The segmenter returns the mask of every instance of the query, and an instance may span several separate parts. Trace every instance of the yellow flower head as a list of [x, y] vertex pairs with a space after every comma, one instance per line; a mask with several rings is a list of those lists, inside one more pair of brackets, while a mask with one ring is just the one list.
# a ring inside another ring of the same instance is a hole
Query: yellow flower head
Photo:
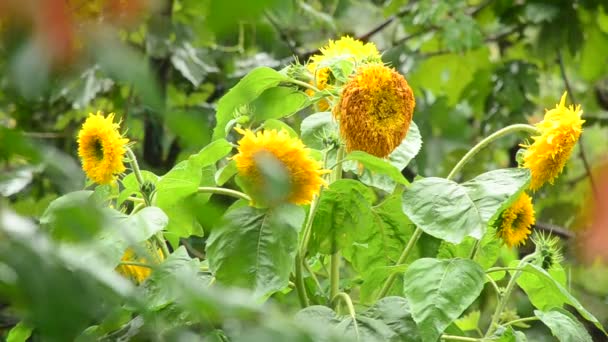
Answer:
[[524, 154], [524, 159], [523, 167], [530, 168], [532, 177], [530, 189], [535, 191], [541, 187], [545, 182], [552, 184], [557, 177], [562, 171], [570, 155], [582, 132], [582, 125], [585, 121], [581, 119], [582, 111], [580, 105], [575, 107], [571, 105], [567, 108], [565, 104], [567, 93], [564, 93], [559, 104], [554, 109], [548, 110], [545, 114], [544, 119], [535, 125], [540, 130], [540, 135], [531, 138], [535, 141], [530, 145], [521, 145], [527, 148]]
[[322, 169], [321, 163], [311, 158], [309, 149], [299, 139], [291, 137], [287, 131], [267, 130], [255, 133], [250, 130], [237, 129], [243, 136], [239, 142], [238, 153], [232, 158], [235, 160], [239, 175], [250, 184], [250, 194], [254, 202], [258, 202], [268, 186], [264, 172], [264, 167], [261, 163], [276, 161], [285, 172], [289, 183], [289, 187], [284, 200], [296, 204], [306, 204], [310, 203], [314, 195], [318, 194], [322, 185], [326, 184], [322, 177], [327, 171]]
[[415, 100], [413, 92], [405, 78], [393, 69], [381, 64], [370, 64], [360, 66], [355, 74], [345, 86], [339, 103], [334, 109], [334, 114], [340, 121], [340, 132], [346, 144], [347, 151], [360, 150], [382, 158], [387, 157], [402, 141], [406, 135], [409, 128], [415, 106]]
[[[375, 44], [371, 43], [365, 43], [347, 36], [345, 36], [336, 41], [330, 40], [325, 47], [320, 48], [320, 54], [313, 55], [307, 65], [309, 72], [314, 75], [314, 80], [310, 83], [316, 86], [320, 90], [331, 89], [333, 81], [331, 72], [329, 68], [321, 66], [324, 62], [341, 57], [352, 58], [353, 63], [357, 64], [361, 63], [376, 62], [381, 62], [381, 56]], [[320, 111], [325, 111], [329, 109], [329, 104], [325, 99], [318, 103]], [[307, 93], [311, 96], [315, 93], [309, 89]]]
[[[137, 255], [133, 248], [128, 248], [125, 252], [120, 262], [134, 262], [153, 265], [161, 263], [164, 259], [162, 251], [158, 248], [155, 253], [149, 243], [148, 245], [149, 255], [146, 257], [141, 257]], [[151, 268], [141, 266], [129, 265], [121, 265], [116, 268], [117, 272], [130, 279], [137, 284], [139, 284], [146, 280], [150, 275], [152, 271]], [[151, 256], [153, 260], [148, 260]]]
[[517, 246], [521, 244], [527, 239], [531, 232], [531, 227], [535, 222], [535, 214], [531, 197], [524, 192], [520, 196], [510, 207], [503, 211], [496, 223], [497, 232], [495, 233], [510, 247]]
[[125, 167], [123, 163], [123, 157], [126, 152], [126, 145], [129, 140], [121, 135], [118, 130], [119, 128], [119, 123], [113, 123], [114, 114], [109, 114], [106, 118], [98, 112], [96, 115], [90, 114], [84, 123], [78, 135], [78, 153], [82, 161], [82, 165], [83, 169], [89, 178], [99, 184], [108, 184], [114, 179], [114, 175], [121, 173], [125, 171]]

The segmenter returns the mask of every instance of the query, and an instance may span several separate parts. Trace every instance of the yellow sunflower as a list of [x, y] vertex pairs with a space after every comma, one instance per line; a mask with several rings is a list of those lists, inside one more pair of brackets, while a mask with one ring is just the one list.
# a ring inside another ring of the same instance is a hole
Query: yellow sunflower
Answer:
[[121, 135], [118, 130], [119, 124], [113, 122], [114, 117], [113, 113], [105, 117], [99, 112], [96, 114], [90, 114], [84, 123], [78, 135], [78, 153], [82, 161], [82, 165], [83, 169], [89, 178], [99, 184], [108, 184], [113, 180], [115, 175], [125, 171], [125, 167], [123, 163], [123, 158], [126, 151], [126, 145], [129, 140]]
[[347, 151], [360, 150], [382, 158], [387, 157], [402, 141], [406, 135], [409, 128], [415, 106], [415, 99], [412, 90], [403, 76], [393, 69], [381, 64], [370, 64], [360, 66], [355, 74], [343, 89], [339, 104], [334, 109], [334, 115], [340, 120], [340, 132], [346, 144]]
[[527, 239], [531, 232], [531, 228], [535, 221], [535, 214], [531, 197], [524, 192], [520, 196], [510, 207], [503, 211], [496, 223], [497, 235], [499, 237], [510, 247], [517, 246], [521, 244]]
[[[132, 262], [152, 265], [156, 265], [162, 262], [164, 258], [162, 251], [158, 248], [155, 254], [150, 244], [148, 244], [150, 255], [148, 258], [138, 256], [133, 248], [128, 248], [125, 252], [120, 262]], [[130, 279], [135, 283], [139, 284], [146, 280], [150, 276], [152, 269], [148, 267], [132, 265], [121, 265], [116, 268], [117, 272]], [[147, 259], [151, 256], [153, 260]]]
[[535, 125], [540, 130], [540, 135], [531, 138], [535, 141], [531, 144], [522, 144], [526, 149], [523, 160], [523, 167], [530, 169], [532, 177], [530, 189], [535, 191], [547, 182], [552, 184], [557, 177], [562, 171], [569, 157], [583, 130], [582, 126], [585, 121], [581, 119], [582, 111], [580, 105], [576, 106], [571, 105], [566, 107], [565, 103], [567, 94], [566, 91], [561, 98], [560, 102], [554, 109], [548, 110], [545, 114], [544, 119]]
[[318, 194], [322, 185], [326, 184], [322, 177], [327, 171], [322, 169], [322, 165], [311, 157], [309, 149], [305, 147], [300, 139], [291, 137], [287, 131], [267, 130], [255, 133], [250, 130], [237, 129], [243, 136], [239, 142], [238, 153], [232, 158], [235, 160], [239, 175], [246, 181], [250, 187], [249, 192], [255, 204], [268, 204], [263, 194], [268, 191], [268, 181], [264, 174], [267, 169], [262, 163], [269, 164], [275, 162], [285, 172], [289, 185], [289, 189], [285, 189], [285, 196], [281, 200], [296, 204], [306, 204], [310, 203], [314, 195]]
[[[352, 58], [353, 63], [357, 64], [371, 62], [381, 62], [381, 57], [379, 52], [374, 43], [365, 43], [347, 36], [345, 36], [336, 41], [330, 40], [325, 47], [320, 48], [320, 54], [313, 55], [310, 59], [307, 68], [312, 75], [314, 75], [314, 80], [310, 83], [316, 86], [320, 90], [331, 89], [334, 82], [330, 68], [321, 66], [325, 63], [335, 58], [346, 57]], [[325, 111], [329, 109], [329, 102], [326, 100], [321, 100], [318, 104], [320, 110]], [[310, 96], [314, 95], [314, 91], [309, 89], [307, 92]]]

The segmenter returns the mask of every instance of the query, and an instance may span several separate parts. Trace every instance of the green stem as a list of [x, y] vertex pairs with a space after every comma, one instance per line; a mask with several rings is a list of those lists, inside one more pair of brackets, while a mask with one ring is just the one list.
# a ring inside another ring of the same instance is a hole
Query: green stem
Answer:
[[316, 285], [320, 293], [324, 293], [323, 287], [322, 286], [314, 272], [306, 262], [303, 263], [304, 268], [308, 271]]
[[154, 267], [154, 266], [147, 264], [138, 262], [128, 261], [122, 261], [118, 264], [124, 266], [132, 266], [143, 267], [153, 269]]
[[492, 267], [485, 271], [485, 273], [491, 273], [505, 271], [523, 271], [521, 268], [517, 267]]
[[332, 299], [332, 306], [337, 307], [338, 301], [339, 300], [341, 300], [347, 307], [350, 315], [353, 321], [354, 328], [357, 338], [358, 341], [360, 336], [359, 334], [358, 325], [356, 319], [356, 313], [351, 299], [349, 295], [343, 292], [340, 292], [335, 295]]
[[298, 252], [295, 259], [295, 274], [296, 282], [295, 280], [296, 290], [301, 305], [304, 309], [309, 306], [309, 300], [306, 292], [302, 269], [303, 264], [305, 261]]
[[443, 334], [441, 337], [442, 340], [464, 341], [476, 342], [481, 341], [483, 340], [481, 339], [469, 337], [459, 336]]
[[[507, 286], [505, 291], [500, 300], [493, 315], [491, 322], [488, 328], [484, 337], [489, 337], [496, 329], [499, 323], [500, 317], [506, 306], [512, 292], [515, 287], [517, 280], [523, 271], [519, 269], [512, 275]], [[535, 253], [532, 253], [521, 260], [518, 266], [518, 268], [522, 267], [531, 259], [535, 258]]]
[[145, 203], [145, 200], [143, 198], [133, 197], [135, 196], [130, 196], [126, 198], [128, 199], [127, 200], [137, 203]]
[[143, 190], [144, 180], [136, 157], [134, 153], [131, 149], [127, 147], [126, 149], [126, 153], [127, 155], [133, 172], [139, 185], [139, 188], [143, 198], [146, 206], [150, 206], [149, 199], [148, 200], [147, 195]]
[[166, 242], [163, 237], [162, 232], [158, 232], [158, 233], [153, 235], [153, 237], [155, 240], [159, 248], [161, 248], [162, 252], [164, 256], [164, 259], [168, 258], [170, 254], [169, 250], [168, 250]]
[[199, 193], [208, 193], [219, 194], [229, 196], [248, 201], [251, 201], [251, 198], [247, 195], [241, 192], [235, 190], [223, 188], [215, 187], [199, 187], [198, 190]]
[[287, 81], [297, 85], [303, 86], [302, 87], [310, 89], [316, 92], [321, 92], [321, 90], [314, 86], [308, 83], [298, 80], [291, 78], [290, 77]]
[[503, 128], [495, 132], [482, 140], [465, 154], [452, 170], [446, 179], [452, 179], [464, 166], [475, 155], [484, 148], [492, 142], [500, 138], [513, 133], [521, 131], [536, 135], [539, 134], [538, 129], [533, 126], [526, 124], [515, 124]]
[[[398, 266], [403, 264], [416, 244], [416, 243], [422, 234], [422, 230], [417, 227], [400, 256], [395, 266]], [[387, 295], [395, 280], [398, 273], [394, 272], [389, 275], [389, 276], [385, 282], [379, 294], [378, 299], [382, 298]]]
[[[330, 298], [334, 298], [339, 292], [340, 268], [341, 254], [337, 247], [337, 242], [334, 235], [334, 239], [332, 242], [332, 250], [335, 251], [331, 256], [330, 263]], [[341, 179], [343, 170], [341, 162], [336, 167], [332, 176], [332, 183]], [[337, 152], [336, 160], [340, 160], [344, 159], [345, 151], [344, 146], [340, 145]]]
[[487, 274], [485, 274], [485, 275], [490, 283], [491, 283], [496, 293], [497, 297], [497, 298], [500, 302], [501, 295], [501, 293], [500, 289], [494, 280]]
[[527, 322], [532, 321], [536, 321], [540, 319], [537, 317], [524, 317], [526, 318], [521, 318], [513, 320], [502, 325], [507, 326], [508, 326], [519, 323]]
[[469, 259], [474, 260], [480, 248], [480, 240], [475, 240], [475, 242], [470, 254]]

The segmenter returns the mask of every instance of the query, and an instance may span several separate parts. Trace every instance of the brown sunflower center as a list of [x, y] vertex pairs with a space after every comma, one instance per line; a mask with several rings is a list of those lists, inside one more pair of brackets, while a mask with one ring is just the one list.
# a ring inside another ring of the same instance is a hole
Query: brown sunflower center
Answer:
[[94, 154], [97, 160], [102, 160], [104, 156], [103, 146], [102, 141], [98, 138], [97, 138], [93, 141], [92, 146], [92, 148], [94, 152]]

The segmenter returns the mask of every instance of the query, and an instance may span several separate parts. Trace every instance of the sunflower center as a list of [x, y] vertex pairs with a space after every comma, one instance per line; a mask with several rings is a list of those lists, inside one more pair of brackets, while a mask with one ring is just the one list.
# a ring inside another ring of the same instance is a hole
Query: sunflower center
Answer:
[[98, 138], [97, 138], [93, 141], [92, 146], [96, 160], [102, 160], [104, 156], [103, 145], [100, 139]]

